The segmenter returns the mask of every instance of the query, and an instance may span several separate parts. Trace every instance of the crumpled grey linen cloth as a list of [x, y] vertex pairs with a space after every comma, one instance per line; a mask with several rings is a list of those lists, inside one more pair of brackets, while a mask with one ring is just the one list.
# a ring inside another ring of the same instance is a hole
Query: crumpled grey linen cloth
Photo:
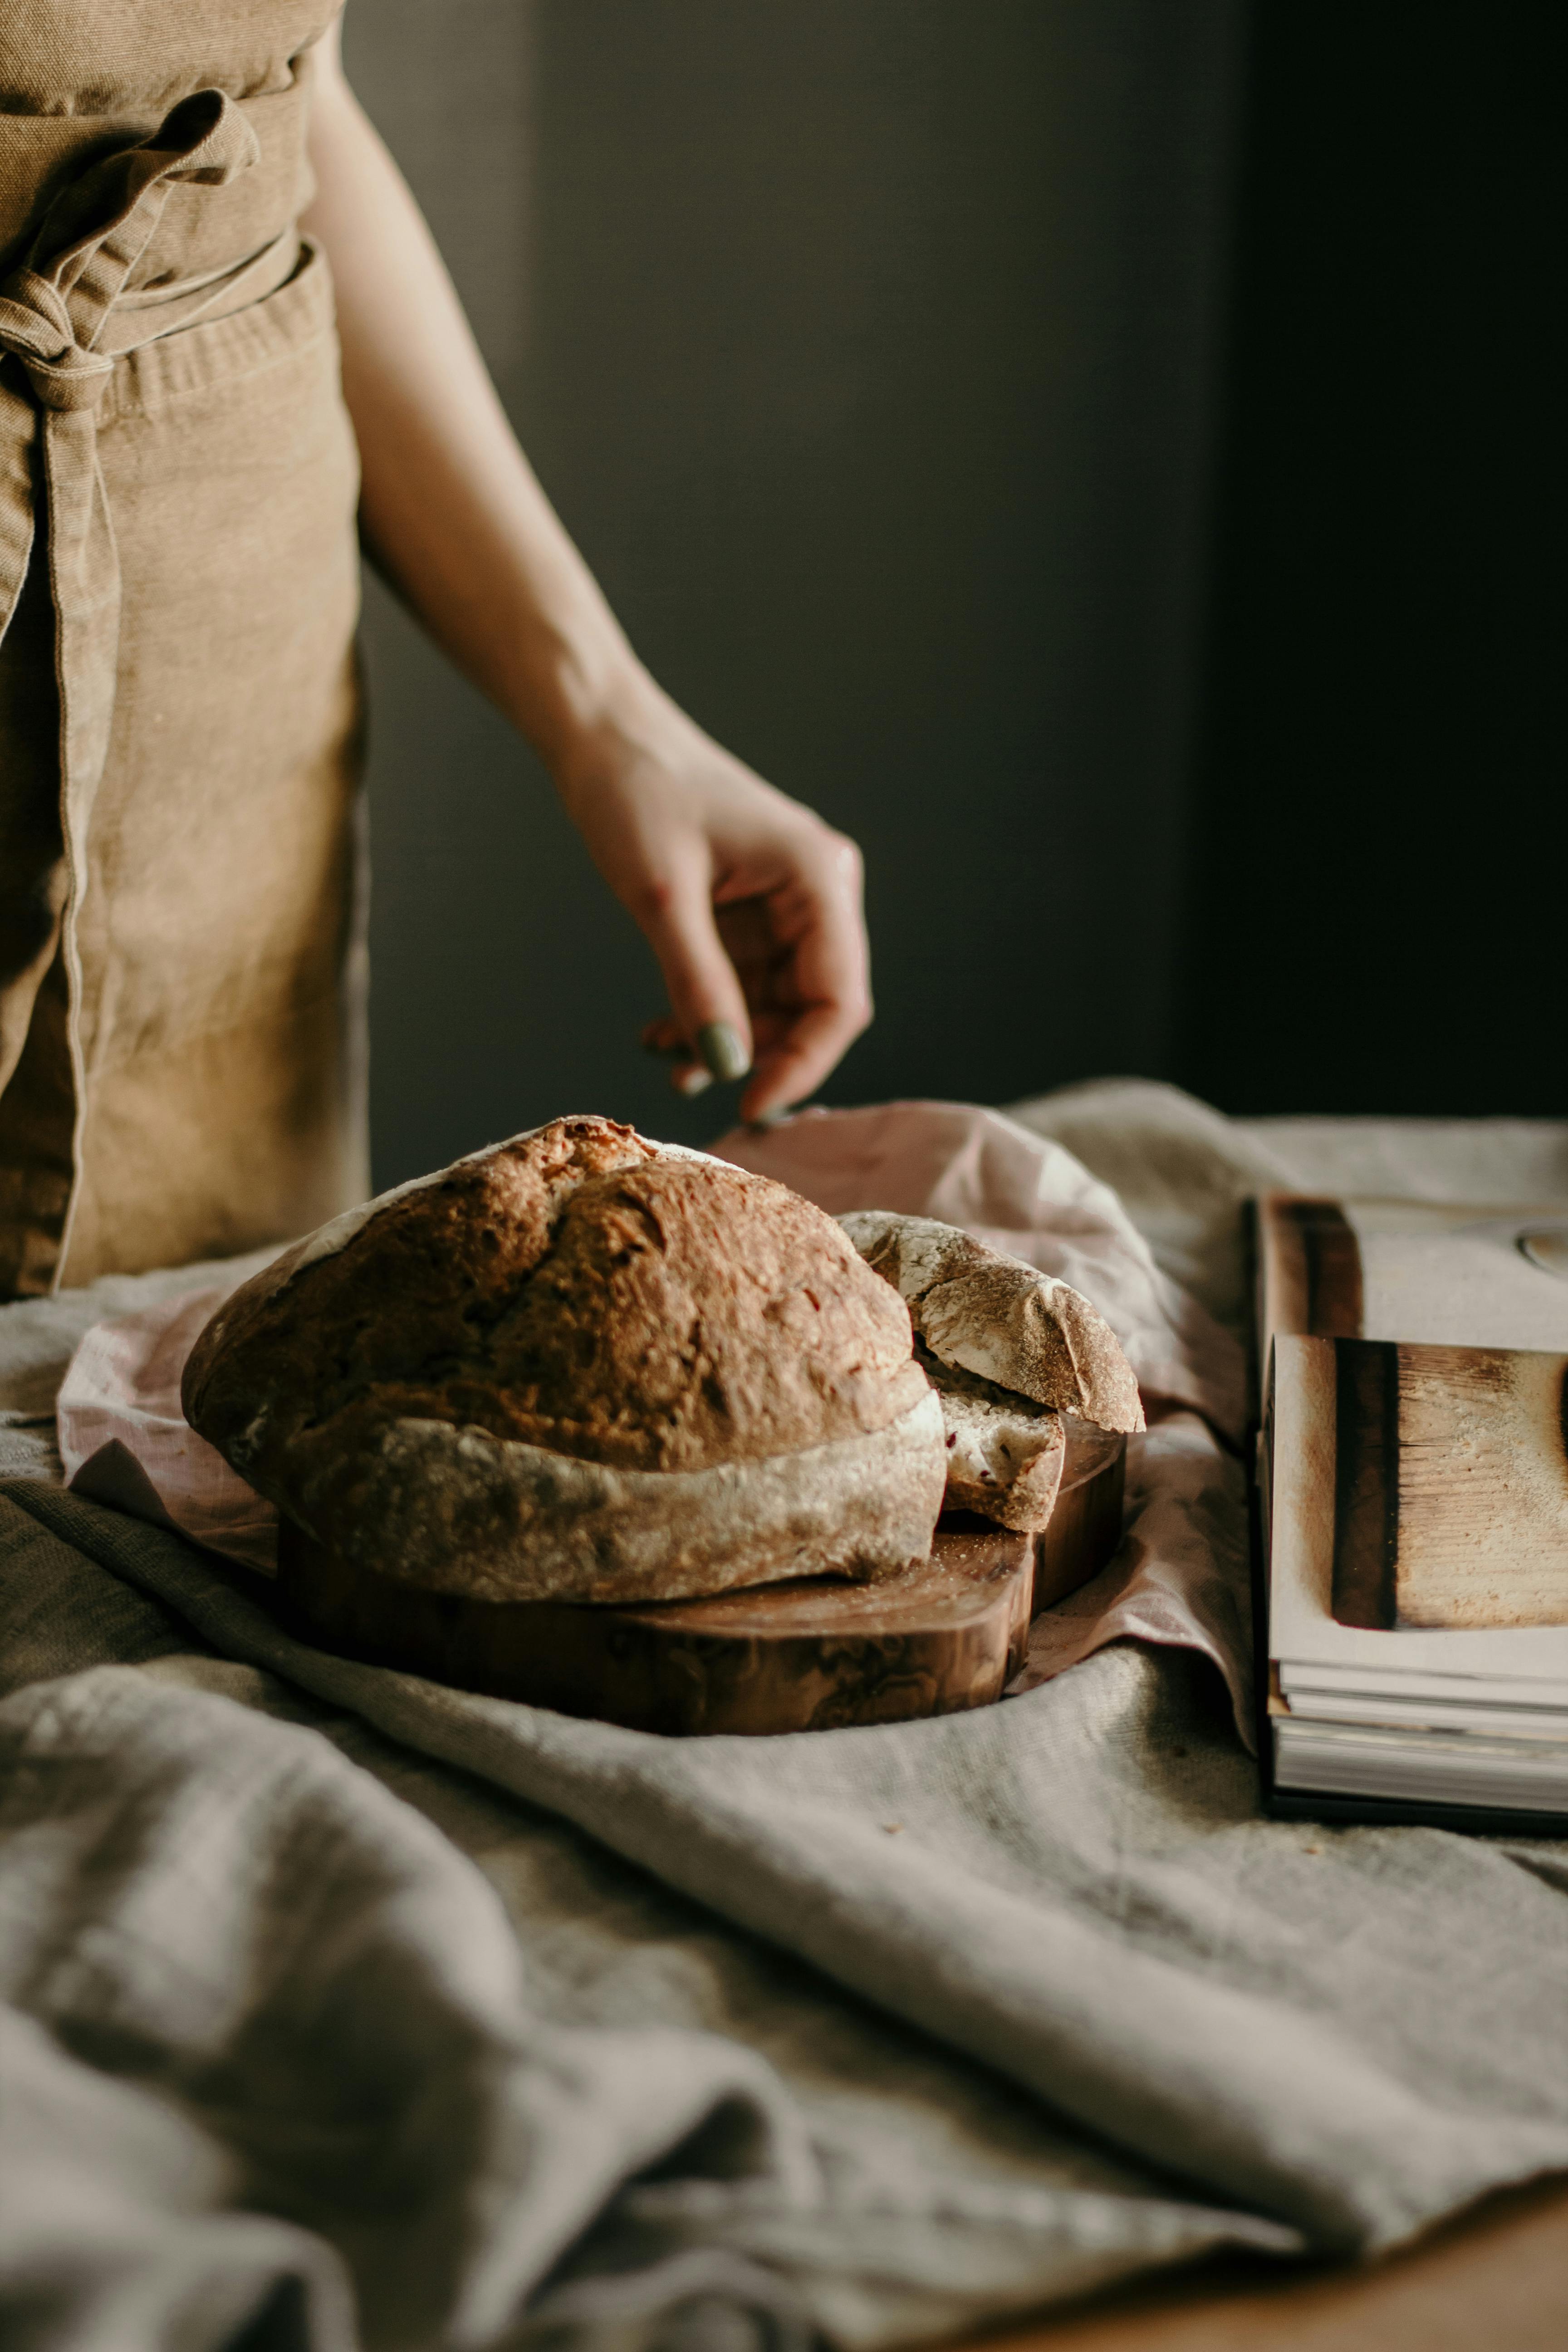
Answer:
[[[1002, 1706], [930, 1723], [770, 1740], [668, 1740], [557, 1717], [329, 1657], [282, 1634], [244, 1571], [47, 1484], [47, 1441], [22, 1419], [0, 1501], [1, 1993], [0, 2330], [47, 2348], [251, 2346], [789, 2345], [816, 2333], [852, 2350], [945, 2331], [1229, 2239], [1276, 2249], [1386, 2245], [1489, 2186], [1568, 2163], [1568, 1851], [1552, 1843], [1265, 1822], [1217, 1675], [1188, 1654], [1119, 1645]], [[1025, 1107], [1107, 1181], [1131, 1132], [1156, 1244], [1227, 1312], [1226, 1237], [1256, 1152], [1310, 1184], [1313, 1168], [1163, 1088], [1122, 1087]], [[0, 1312], [0, 1404], [20, 1413], [47, 1382], [46, 1312]], [[1568, 1131], [1530, 1132], [1533, 1176], [1568, 1165]], [[55, 1375], [94, 1312], [63, 1301]]]

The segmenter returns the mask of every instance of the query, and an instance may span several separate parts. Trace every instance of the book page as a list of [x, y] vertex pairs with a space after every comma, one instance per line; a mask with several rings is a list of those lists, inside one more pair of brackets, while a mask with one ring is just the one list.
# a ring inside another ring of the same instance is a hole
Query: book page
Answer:
[[1269, 1481], [1269, 1656], [1284, 1665], [1320, 1664], [1395, 1676], [1406, 1672], [1504, 1680], [1568, 1682], [1568, 1623], [1489, 1627], [1402, 1625], [1386, 1629], [1338, 1622], [1332, 1612], [1338, 1470], [1336, 1342], [1283, 1334], [1275, 1339], [1267, 1454]]

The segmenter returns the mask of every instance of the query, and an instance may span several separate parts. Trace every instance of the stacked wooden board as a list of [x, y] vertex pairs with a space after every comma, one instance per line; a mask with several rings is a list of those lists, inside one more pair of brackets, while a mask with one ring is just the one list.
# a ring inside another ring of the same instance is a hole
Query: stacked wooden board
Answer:
[[621, 1608], [549, 1602], [490, 1603], [429, 1592], [336, 1560], [285, 1519], [280, 1529], [279, 1591], [285, 1609], [309, 1638], [330, 1648], [460, 1686], [662, 1733], [774, 1733], [908, 1719], [973, 1707], [996, 1699], [1022, 1664], [1032, 1615], [1083, 1583], [1107, 1563], [1121, 1538], [1126, 1440], [1074, 1422], [1053, 1518], [1037, 1537], [1012, 1533], [970, 1517], [941, 1524], [930, 1557], [872, 1584], [808, 1576], [709, 1599]]

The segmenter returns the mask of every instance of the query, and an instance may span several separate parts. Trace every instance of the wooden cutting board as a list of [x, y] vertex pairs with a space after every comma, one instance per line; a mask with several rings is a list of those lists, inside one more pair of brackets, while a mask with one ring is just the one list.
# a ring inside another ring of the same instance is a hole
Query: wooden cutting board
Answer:
[[309, 1640], [342, 1654], [416, 1672], [448, 1685], [665, 1734], [789, 1732], [909, 1719], [970, 1708], [995, 1700], [1022, 1662], [1032, 1614], [1099, 1570], [1120, 1540], [1124, 1443], [1089, 1433], [1076, 1462], [1070, 1453], [1052, 1526], [1039, 1538], [1013, 1534], [975, 1519], [943, 1521], [928, 1559], [873, 1585], [810, 1578], [700, 1600], [620, 1609], [552, 1602], [493, 1603], [419, 1591], [344, 1562], [323, 1550], [285, 1518], [280, 1528], [278, 1591], [284, 1612]]

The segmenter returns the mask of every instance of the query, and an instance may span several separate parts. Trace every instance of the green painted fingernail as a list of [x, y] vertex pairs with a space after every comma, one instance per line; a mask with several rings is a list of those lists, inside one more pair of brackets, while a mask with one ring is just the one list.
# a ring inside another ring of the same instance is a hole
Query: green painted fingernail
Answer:
[[704, 1067], [691, 1066], [673, 1074], [673, 1081], [678, 1090], [684, 1096], [690, 1097], [702, 1093], [714, 1083], [712, 1073]]
[[751, 1061], [735, 1029], [726, 1022], [712, 1022], [700, 1028], [696, 1042], [698, 1053], [702, 1062], [714, 1077], [724, 1082], [735, 1082], [745, 1076], [751, 1066]]

